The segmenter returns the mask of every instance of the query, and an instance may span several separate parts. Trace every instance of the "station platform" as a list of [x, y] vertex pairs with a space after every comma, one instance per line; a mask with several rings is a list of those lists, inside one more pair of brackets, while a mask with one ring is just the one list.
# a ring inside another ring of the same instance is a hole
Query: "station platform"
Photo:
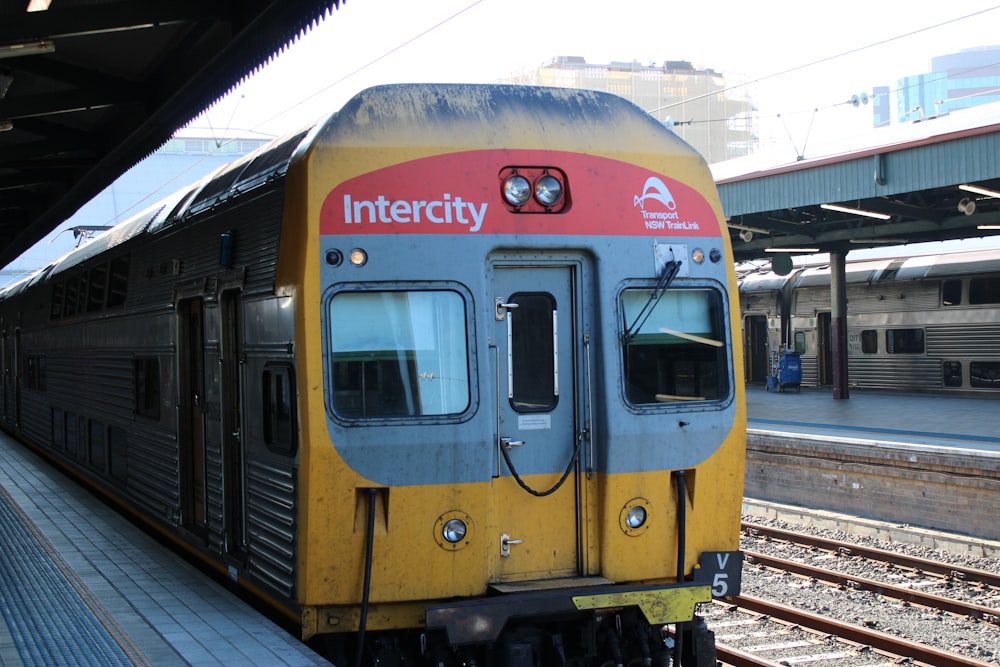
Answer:
[[1000, 397], [952, 396], [855, 391], [847, 399], [834, 399], [830, 388], [779, 392], [752, 385], [747, 388], [748, 429], [744, 492], [746, 498], [861, 517], [988, 540], [1000, 540], [1000, 522], [996, 521], [995, 508], [1000, 506]]
[[0, 434], [0, 627], [0, 667], [39, 665], [147, 666], [158, 667], [231, 665], [304, 667], [330, 664], [292, 636], [58, 472], [22, 446]]
[[748, 429], [754, 430], [821, 435], [914, 445], [951, 447], [1000, 452], [1000, 396], [951, 396], [864, 391], [852, 391], [848, 399], [834, 399], [830, 388], [814, 389], [804, 388], [799, 391], [768, 391], [762, 386], [747, 386]]

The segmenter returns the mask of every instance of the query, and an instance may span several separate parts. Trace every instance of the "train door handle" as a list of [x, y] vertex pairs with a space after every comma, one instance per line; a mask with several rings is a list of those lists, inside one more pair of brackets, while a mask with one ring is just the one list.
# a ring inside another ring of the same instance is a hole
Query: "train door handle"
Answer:
[[505, 448], [509, 449], [513, 447], [522, 446], [526, 443], [522, 440], [513, 440], [508, 437], [501, 437], [501, 443]]
[[510, 546], [513, 545], [522, 544], [524, 540], [516, 539], [511, 539], [508, 533], [501, 533], [501, 557], [510, 557]]
[[503, 321], [506, 317], [508, 309], [516, 309], [519, 305], [516, 303], [508, 303], [503, 297], [497, 297], [495, 300], [495, 319], [498, 321]]

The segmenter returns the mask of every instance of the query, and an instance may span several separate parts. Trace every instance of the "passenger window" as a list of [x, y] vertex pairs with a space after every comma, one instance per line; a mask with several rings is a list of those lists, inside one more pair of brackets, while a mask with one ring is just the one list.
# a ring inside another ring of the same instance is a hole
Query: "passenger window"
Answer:
[[985, 277], [983, 278], [974, 278], [970, 280], [969, 289], [969, 301], [970, 305], [974, 305], [995, 304], [1000, 303], [1000, 279], [993, 277]]
[[946, 307], [949, 306], [956, 306], [961, 305], [962, 287], [962, 280], [945, 280], [942, 284], [942, 305]]
[[331, 368], [333, 408], [336, 415], [345, 418], [411, 417], [460, 414], [470, 406], [469, 353], [465, 299], [458, 292], [450, 290], [400, 291], [342, 292], [330, 300], [327, 325], [332, 364]]
[[984, 388], [995, 389], [1000, 388], [1000, 362], [994, 362], [986, 361], [978, 362], [974, 361], [969, 363], [970, 379], [970, 386], [977, 388]]
[[624, 383], [626, 399], [635, 405], [721, 399], [729, 393], [723, 305], [721, 294], [715, 290], [695, 288], [672, 288], [657, 297], [651, 289], [626, 289], [621, 295]]
[[794, 333], [794, 351], [801, 355], [806, 353], [806, 341], [805, 332], [798, 331]]
[[265, 442], [270, 449], [278, 453], [289, 455], [294, 453], [296, 446], [296, 429], [294, 407], [294, 392], [292, 380], [292, 369], [287, 366], [269, 366], [264, 371], [262, 384], [263, 430]]
[[555, 381], [555, 366], [554, 315], [557, 304], [551, 295], [542, 293], [532, 294], [519, 293], [511, 296], [509, 301], [517, 306], [510, 314], [510, 343], [512, 386], [510, 399], [511, 407], [520, 412], [533, 412], [550, 411], [555, 407], [558, 397]]
[[886, 351], [891, 354], [919, 354], [924, 352], [924, 333], [922, 329], [917, 328], [915, 329], [891, 329], [886, 331]]
[[136, 415], [158, 420], [160, 416], [160, 383], [159, 360], [155, 358], [138, 358], [134, 360], [135, 408]]
[[958, 361], [945, 361], [942, 366], [943, 384], [947, 387], [962, 387], [962, 363]]
[[874, 354], [878, 352], [878, 341], [877, 330], [871, 329], [861, 331], [861, 338], [862, 354]]

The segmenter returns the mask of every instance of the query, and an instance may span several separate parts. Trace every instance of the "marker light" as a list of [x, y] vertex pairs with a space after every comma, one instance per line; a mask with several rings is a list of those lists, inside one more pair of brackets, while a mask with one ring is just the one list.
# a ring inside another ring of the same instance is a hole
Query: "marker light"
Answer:
[[694, 263], [699, 264], [703, 263], [705, 256], [704, 251], [699, 248], [695, 248], [692, 252], [692, 259]]
[[535, 195], [538, 201], [545, 206], [550, 207], [558, 203], [562, 196], [562, 185], [559, 180], [552, 176], [547, 174], [538, 179], [535, 185]]
[[362, 249], [355, 248], [351, 250], [349, 255], [349, 259], [352, 265], [359, 266], [363, 266], [367, 261], [367, 256], [366, 252]]
[[513, 175], [504, 182], [503, 191], [506, 201], [513, 206], [519, 207], [525, 204], [529, 199], [531, 195], [531, 184], [526, 178], [520, 175]]

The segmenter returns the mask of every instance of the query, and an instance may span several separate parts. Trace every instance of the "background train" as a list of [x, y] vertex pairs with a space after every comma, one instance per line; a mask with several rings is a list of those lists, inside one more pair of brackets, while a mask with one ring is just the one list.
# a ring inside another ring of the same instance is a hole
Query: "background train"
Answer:
[[[713, 639], [696, 617], [697, 604], [740, 592], [739, 528], [745, 448], [745, 416], [736, 278], [715, 185], [701, 156], [635, 106], [615, 96], [591, 92], [503, 86], [406, 85], [369, 88], [321, 123], [255, 152], [91, 241], [0, 295], [2, 426], [285, 617], [338, 664], [591, 665], [640, 659], [666, 665], [672, 650], [688, 664], [715, 665]], [[675, 648], [667, 650], [666, 627], [678, 630]]]
[[[1000, 256], [995, 249], [877, 260], [847, 261], [846, 268], [848, 386], [852, 388], [925, 392], [1000, 392]], [[830, 266], [803, 266], [782, 277], [770, 271], [753, 271], [740, 277], [740, 296], [746, 356], [746, 381], [765, 383], [778, 354], [785, 349], [800, 352], [803, 387], [833, 384], [833, 365], [831, 337]]]

